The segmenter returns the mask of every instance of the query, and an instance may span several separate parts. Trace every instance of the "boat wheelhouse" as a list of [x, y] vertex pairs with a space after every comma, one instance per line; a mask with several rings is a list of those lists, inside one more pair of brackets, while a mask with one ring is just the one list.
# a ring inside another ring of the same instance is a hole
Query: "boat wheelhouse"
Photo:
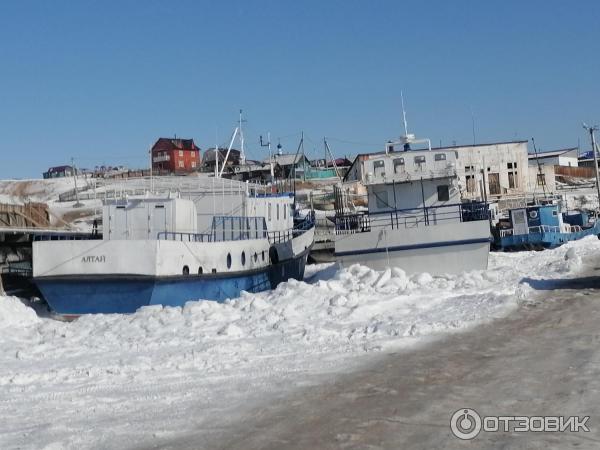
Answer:
[[[363, 183], [367, 190], [367, 207], [362, 210], [350, 206], [357, 201], [346, 194], [344, 186], [336, 188], [336, 216], [335, 257], [344, 266], [359, 263], [377, 269], [399, 267], [409, 273], [426, 272], [433, 274], [456, 273], [469, 270], [487, 268], [490, 238], [488, 205], [482, 202], [462, 202], [457, 177], [455, 151], [432, 151], [428, 140], [417, 141], [413, 135], [405, 135], [399, 143], [389, 143], [383, 153], [364, 155], [359, 159], [360, 169], [349, 173], [345, 179], [350, 182], [358, 181]], [[427, 150], [410, 150], [410, 143], [427, 142]], [[394, 144], [401, 144], [402, 151], [394, 151]]]
[[212, 190], [205, 186], [185, 193], [126, 197], [106, 201], [103, 208], [102, 239], [80, 240], [39, 240], [33, 243], [33, 270], [34, 280], [53, 311], [62, 316], [75, 316], [88, 313], [130, 313], [145, 305], [181, 306], [188, 301], [203, 299], [221, 301], [239, 296], [242, 291], [257, 292], [273, 288], [289, 278], [302, 279], [308, 253], [313, 243], [314, 221], [312, 214], [302, 218], [296, 213], [293, 193], [274, 191], [272, 186], [261, 186], [221, 179], [212, 180]]
[[561, 205], [556, 203], [536, 204], [525, 207], [510, 209], [508, 221], [501, 222], [496, 226], [494, 245], [498, 249], [510, 251], [523, 250], [540, 250], [557, 247], [569, 241], [577, 240], [590, 235], [596, 235], [600, 237], [600, 223], [584, 212], [561, 212]]

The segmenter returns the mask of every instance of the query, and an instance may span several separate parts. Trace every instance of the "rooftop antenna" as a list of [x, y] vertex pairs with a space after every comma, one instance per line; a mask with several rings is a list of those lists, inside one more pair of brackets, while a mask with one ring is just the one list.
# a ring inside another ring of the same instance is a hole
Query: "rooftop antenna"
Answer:
[[598, 167], [597, 152], [598, 148], [595, 142], [594, 132], [600, 128], [597, 126], [588, 126], [584, 121], [582, 124], [583, 128], [587, 130], [590, 134], [592, 149], [594, 160], [594, 169], [596, 181], [596, 185], [598, 194], [599, 205], [600, 207], [600, 179], [598, 171]]
[[404, 126], [405, 136], [408, 136], [408, 130], [406, 117], [406, 113], [404, 105], [403, 97], [403, 93], [401, 90], [401, 101], [403, 117], [403, 122]]

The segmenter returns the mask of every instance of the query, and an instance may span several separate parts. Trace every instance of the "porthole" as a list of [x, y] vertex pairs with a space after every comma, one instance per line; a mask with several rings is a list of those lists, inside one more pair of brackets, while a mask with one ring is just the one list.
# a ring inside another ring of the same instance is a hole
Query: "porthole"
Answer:
[[262, 260], [264, 263], [265, 259], [265, 253], [263, 249], [262, 254]]
[[183, 269], [182, 271], [183, 275], [189, 275], [189, 268], [186, 264], [184, 267], [183, 265]]
[[198, 274], [201, 275], [203, 274], [203, 269], [201, 265], [198, 269]]
[[254, 256], [254, 262], [256, 263], [258, 259], [258, 255], [255, 251]]
[[242, 251], [241, 256], [241, 260], [242, 266], [245, 266], [246, 260], [246, 258], [245, 251]]
[[228, 253], [227, 258], [227, 268], [230, 269], [231, 267], [232, 262], [231, 255], [232, 254]]

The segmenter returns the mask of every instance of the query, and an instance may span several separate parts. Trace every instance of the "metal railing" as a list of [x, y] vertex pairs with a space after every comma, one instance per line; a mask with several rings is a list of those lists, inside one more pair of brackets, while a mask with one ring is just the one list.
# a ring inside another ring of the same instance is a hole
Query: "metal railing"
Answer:
[[489, 211], [488, 204], [484, 202], [473, 202], [426, 207], [424, 208], [396, 209], [378, 212], [360, 212], [349, 214], [337, 215], [335, 221], [336, 225], [335, 234], [352, 234], [366, 232], [379, 228], [404, 229], [454, 222], [467, 222], [485, 220], [489, 220]]
[[315, 226], [315, 219], [313, 214], [309, 213], [308, 215], [296, 224], [291, 229], [275, 231], [269, 231], [267, 234], [270, 244], [286, 242], [296, 237], [301, 235], [310, 229]]

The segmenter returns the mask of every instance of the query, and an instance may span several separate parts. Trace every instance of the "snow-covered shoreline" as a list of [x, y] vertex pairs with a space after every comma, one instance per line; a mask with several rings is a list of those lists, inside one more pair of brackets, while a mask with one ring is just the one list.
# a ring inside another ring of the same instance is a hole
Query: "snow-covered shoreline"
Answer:
[[398, 268], [379, 273], [358, 265], [342, 271], [323, 265], [310, 268], [306, 282], [291, 281], [268, 293], [248, 294], [220, 305], [213, 302], [190, 302], [183, 308], [147, 307], [132, 315], [88, 315], [68, 324], [40, 316], [16, 298], [0, 296], [0, 448], [123, 448], [154, 445], [165, 439], [222, 425], [260, 402], [284, 398], [287, 392], [359, 365], [363, 354], [407, 348], [502, 317], [515, 310], [521, 301], [530, 299], [533, 291], [522, 278], [553, 279], [575, 276], [585, 258], [600, 250], [600, 241], [594, 236], [550, 251], [491, 255], [489, 270], [435, 278], [425, 273], [409, 277]]

